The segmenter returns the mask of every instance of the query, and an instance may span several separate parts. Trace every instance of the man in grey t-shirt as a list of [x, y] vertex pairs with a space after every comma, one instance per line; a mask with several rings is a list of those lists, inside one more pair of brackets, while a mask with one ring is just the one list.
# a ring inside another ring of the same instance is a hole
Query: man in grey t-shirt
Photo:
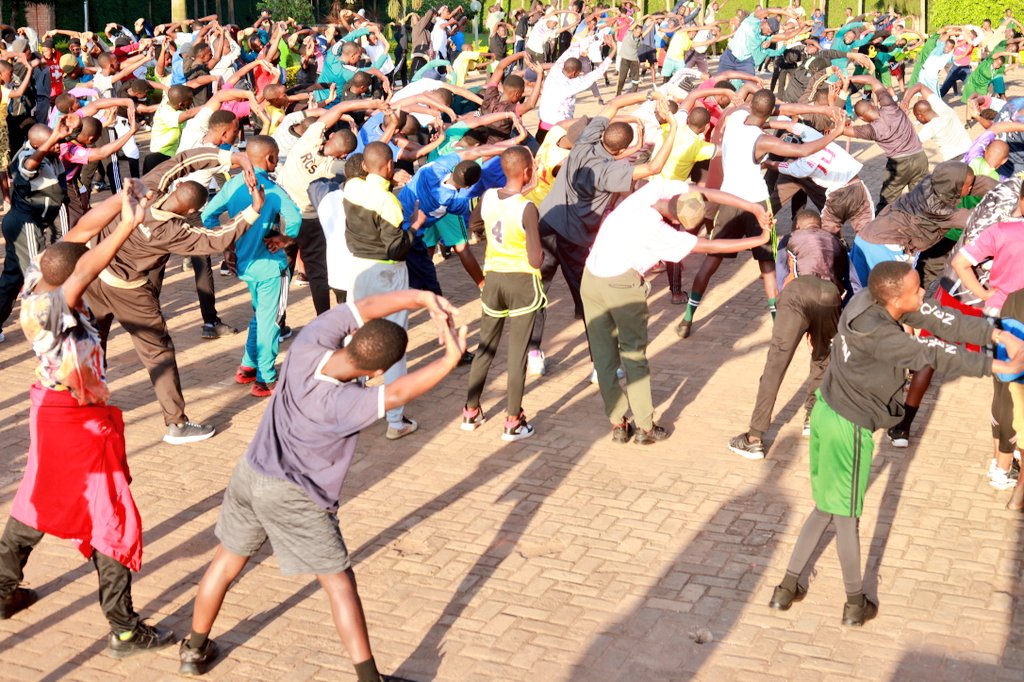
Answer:
[[[583, 319], [583, 306], [579, 291], [586, 260], [604, 215], [609, 209], [615, 194], [629, 192], [636, 180], [660, 173], [669, 155], [675, 135], [676, 121], [669, 111], [664, 94], [654, 93], [660, 118], [671, 126], [666, 141], [648, 163], [636, 164], [630, 160], [633, 131], [627, 122], [610, 122], [621, 108], [640, 103], [649, 97], [647, 93], [633, 93], [615, 97], [592, 119], [576, 141], [569, 156], [563, 164], [549, 193], [540, 206], [541, 237], [545, 255], [541, 271], [546, 292], [557, 268], [561, 269], [574, 302], [577, 319]], [[538, 315], [530, 348], [539, 348], [545, 316]]]
[[[380, 682], [400, 679], [379, 674], [375, 663], [348, 553], [336, 517], [342, 485], [353, 457], [359, 431], [383, 416], [388, 409], [400, 406], [434, 388], [457, 365], [466, 348], [466, 328], [454, 329], [454, 310], [447, 300], [428, 292], [407, 290], [372, 296], [333, 309], [317, 317], [296, 338], [281, 371], [279, 382], [248, 450], [236, 467], [227, 488], [215, 532], [221, 543], [197, 590], [191, 634], [180, 646], [181, 674], [201, 675], [218, 652], [209, 634], [228, 587], [240, 574], [250, 557], [269, 539], [283, 574], [315, 574], [327, 593], [340, 638], [354, 663], [358, 682]], [[404, 328], [383, 318], [396, 312], [418, 308], [427, 309], [437, 325], [445, 344], [444, 356], [388, 385], [366, 388], [362, 379], [379, 376], [406, 353], [407, 337]]]

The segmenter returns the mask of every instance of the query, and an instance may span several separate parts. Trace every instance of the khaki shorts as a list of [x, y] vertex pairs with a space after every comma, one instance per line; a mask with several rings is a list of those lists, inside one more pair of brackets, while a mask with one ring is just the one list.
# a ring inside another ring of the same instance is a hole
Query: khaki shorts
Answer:
[[269, 539], [283, 575], [298, 575], [302, 574], [329, 575], [343, 572], [352, 566], [338, 523], [337, 515], [318, 506], [302, 488], [290, 482], [258, 473], [244, 456], [236, 466], [228, 485], [214, 533], [227, 550], [239, 556], [251, 557]]

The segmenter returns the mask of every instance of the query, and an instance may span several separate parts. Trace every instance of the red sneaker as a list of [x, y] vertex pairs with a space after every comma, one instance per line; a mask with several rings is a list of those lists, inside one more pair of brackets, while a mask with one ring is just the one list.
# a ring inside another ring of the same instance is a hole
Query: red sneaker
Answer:
[[234, 378], [236, 383], [241, 384], [248, 384], [256, 381], [256, 368], [241, 365], [237, 370]]
[[256, 380], [251, 389], [251, 395], [258, 398], [268, 397], [272, 395], [276, 382], [265, 383]]

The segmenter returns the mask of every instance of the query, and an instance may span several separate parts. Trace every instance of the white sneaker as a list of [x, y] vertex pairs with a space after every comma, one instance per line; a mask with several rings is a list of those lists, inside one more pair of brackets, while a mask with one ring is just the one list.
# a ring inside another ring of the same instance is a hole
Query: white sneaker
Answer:
[[997, 490], [1005, 491], [1015, 487], [1017, 482], [1015, 478], [1011, 478], [1006, 470], [996, 467], [990, 478], [990, 485]]
[[997, 462], [995, 458], [990, 459], [990, 464], [987, 471], [987, 475], [989, 479], [992, 479], [995, 473], [999, 469], [997, 466]]
[[546, 372], [544, 351], [537, 350], [529, 352], [527, 362], [527, 376], [543, 376]]
[[6, 337], [4, 333], [1, 330], [0, 333], [0, 343], [2, 343], [6, 341]]
[[[595, 385], [598, 384], [598, 377], [597, 373], [596, 368], [593, 368], [590, 378], [590, 383]], [[625, 372], [623, 368], [619, 367], [616, 371], [616, 378], [621, 381], [625, 376]]]

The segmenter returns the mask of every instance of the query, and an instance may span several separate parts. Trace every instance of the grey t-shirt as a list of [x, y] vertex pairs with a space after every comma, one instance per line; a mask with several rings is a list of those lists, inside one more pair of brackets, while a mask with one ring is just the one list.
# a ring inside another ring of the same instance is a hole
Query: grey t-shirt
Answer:
[[867, 125], [859, 125], [852, 128], [852, 137], [876, 141], [890, 159], [910, 156], [923, 150], [922, 144], [907, 115], [884, 89], [877, 93], [879, 105], [879, 116], [877, 120]]
[[592, 244], [605, 214], [615, 193], [631, 191], [633, 164], [628, 160], [617, 160], [601, 145], [602, 134], [609, 124], [609, 118], [597, 116], [592, 119], [577, 140], [556, 179], [551, 191], [541, 204], [540, 213], [542, 225], [578, 245], [588, 246]]
[[349, 303], [334, 308], [318, 317], [306, 326], [293, 342], [281, 371], [279, 381], [246, 454], [247, 459], [255, 470], [268, 476], [289, 481], [299, 486], [320, 506], [331, 512], [338, 508], [341, 489], [353, 457], [359, 431], [384, 416], [384, 387], [367, 388], [355, 381], [343, 383], [323, 374], [322, 369], [327, 360], [362, 323], [353, 304]]
[[634, 61], [638, 60], [638, 50], [640, 43], [640, 39], [634, 35], [632, 31], [628, 31], [620, 43], [619, 54], [621, 59]]

